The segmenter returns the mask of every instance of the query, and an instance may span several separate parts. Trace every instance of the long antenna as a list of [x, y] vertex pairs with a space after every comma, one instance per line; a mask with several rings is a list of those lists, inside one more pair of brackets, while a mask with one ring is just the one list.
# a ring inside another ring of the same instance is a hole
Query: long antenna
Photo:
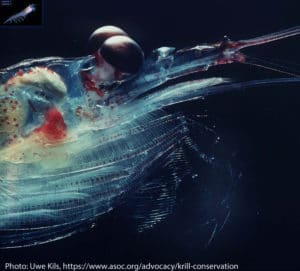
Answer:
[[242, 62], [240, 63], [245, 64], [259, 67], [265, 69], [273, 71], [287, 75], [295, 77], [300, 77], [298, 74], [289, 72], [287, 71], [281, 70], [277, 68], [274, 68], [270, 66], [264, 65], [259, 63], [244, 61], [246, 62]]
[[[261, 36], [255, 38], [235, 41], [232, 41], [226, 37], [225, 40], [217, 44], [219, 49], [221, 49], [223, 53], [223, 57], [216, 64], [232, 63], [234, 62], [245, 63], [247, 56], [240, 52], [241, 49], [249, 47], [256, 46], [272, 42], [290, 37], [300, 35], [300, 25], [295, 27], [291, 28], [281, 31]], [[252, 61], [252, 65], [254, 65], [266, 68], [275, 70], [279, 72], [283, 72], [289, 74], [288, 72], [281, 71], [277, 68], [269, 67], [259, 63], [253, 63]], [[293, 76], [299, 76], [298, 74]], [[249, 62], [246, 64], [250, 64]]]
[[232, 47], [237, 49], [239, 50], [244, 48], [249, 47], [255, 46], [271, 42], [289, 37], [295, 36], [300, 34], [300, 26], [296, 26], [296, 27], [291, 28], [281, 31], [266, 35], [254, 38], [253, 39], [241, 40], [234, 42], [232, 42]]

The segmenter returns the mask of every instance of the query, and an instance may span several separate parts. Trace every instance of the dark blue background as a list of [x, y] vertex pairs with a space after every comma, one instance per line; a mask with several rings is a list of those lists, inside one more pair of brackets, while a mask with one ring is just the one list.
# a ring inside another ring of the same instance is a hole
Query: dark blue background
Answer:
[[[299, 230], [300, 226], [299, 205], [299, 180], [300, 126], [299, 122], [300, 104], [299, 84], [292, 86], [279, 86], [266, 89], [258, 88], [247, 92], [223, 95], [208, 99], [204, 105], [217, 121], [217, 129], [237, 153], [237, 159], [243, 175], [236, 189], [232, 215], [222, 233], [207, 249], [203, 249], [203, 244], [197, 244], [197, 231], [182, 234], [162, 227], [141, 235], [137, 235], [131, 231], [126, 223], [122, 224], [114, 213], [102, 219], [98, 228], [62, 241], [34, 248], [0, 252], [2, 260], [12, 259], [16, 262], [40, 261], [101, 262], [121, 263], [126, 262], [136, 263], [141, 261], [164, 262], [192, 261], [199, 263], [231, 262], [240, 264], [241, 270], [299, 270]], [[58, 55], [68, 57], [79, 56], [85, 53], [86, 42], [91, 32], [99, 26], [107, 24], [118, 25], [131, 34], [141, 45], [147, 54], [156, 47], [169, 45], [179, 47], [191, 46], [197, 43], [218, 41], [226, 33], [233, 39], [247, 38], [291, 27], [299, 24], [299, 1], [229, 1], [216, 0], [206, 1], [106, 1], [93, 0], [77, 1], [47, 0], [45, 4], [45, 24], [43, 29], [0, 29], [0, 67], [4, 67], [26, 58]], [[265, 56], [287, 62], [299, 63], [299, 38], [292, 39], [248, 50], [249, 54], [257, 56]], [[207, 75], [229, 76], [235, 79], [244, 79], [274, 77], [282, 75], [246, 65], [232, 65], [213, 69]], [[178, 221], [173, 227], [178, 229], [184, 221]]]

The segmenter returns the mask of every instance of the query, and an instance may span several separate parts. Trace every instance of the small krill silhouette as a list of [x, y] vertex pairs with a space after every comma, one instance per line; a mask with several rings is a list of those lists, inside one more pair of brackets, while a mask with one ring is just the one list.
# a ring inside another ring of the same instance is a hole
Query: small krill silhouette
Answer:
[[4, 23], [4, 24], [8, 24], [19, 23], [25, 20], [25, 19], [28, 15], [36, 10], [36, 6], [33, 4], [30, 5], [25, 8], [25, 9], [18, 13], [13, 15], [7, 19]]

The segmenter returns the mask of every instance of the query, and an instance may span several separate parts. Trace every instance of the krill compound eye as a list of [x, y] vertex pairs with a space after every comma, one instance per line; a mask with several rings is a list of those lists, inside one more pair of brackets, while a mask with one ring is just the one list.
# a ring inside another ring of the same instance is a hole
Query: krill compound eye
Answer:
[[137, 72], [143, 63], [144, 59], [144, 54], [140, 46], [132, 39], [130, 37], [117, 35], [119, 36], [114, 36], [109, 38], [104, 42], [99, 51], [104, 60], [108, 63], [122, 72], [127, 73], [133, 73]]
[[97, 29], [93, 32], [89, 38], [88, 45], [88, 53], [94, 53], [99, 50], [100, 46], [101, 47], [105, 40], [113, 36], [120, 35], [127, 36], [127, 33], [120, 28], [115, 26], [113, 26], [107, 25], [109, 26], [104, 26]]

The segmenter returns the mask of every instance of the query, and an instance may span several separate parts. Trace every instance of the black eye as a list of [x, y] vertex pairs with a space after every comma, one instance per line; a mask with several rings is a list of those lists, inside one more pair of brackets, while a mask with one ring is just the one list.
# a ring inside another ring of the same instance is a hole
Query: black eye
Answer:
[[143, 63], [144, 59], [144, 54], [140, 46], [133, 40], [127, 36], [122, 36], [114, 36], [109, 38], [104, 42], [99, 51], [103, 58], [107, 62], [122, 72], [127, 73], [133, 73], [137, 72]]
[[88, 53], [94, 53], [99, 50], [100, 46], [101, 47], [105, 40], [113, 36], [120, 35], [127, 36], [127, 33], [120, 28], [119, 28], [115, 26], [104, 26], [95, 30], [91, 35], [88, 42]]

